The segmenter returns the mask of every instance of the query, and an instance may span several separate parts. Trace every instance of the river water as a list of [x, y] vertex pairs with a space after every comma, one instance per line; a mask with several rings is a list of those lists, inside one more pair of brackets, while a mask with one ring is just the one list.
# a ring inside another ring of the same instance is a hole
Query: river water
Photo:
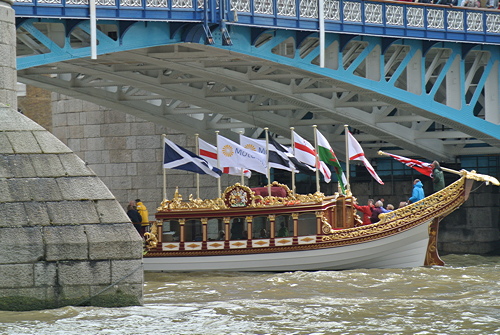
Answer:
[[450, 255], [443, 257], [447, 265], [443, 267], [400, 269], [386, 269], [277, 273], [149, 273], [145, 274], [144, 305], [123, 308], [68, 307], [58, 309], [28, 312], [0, 312], [0, 334], [18, 335], [27, 334], [76, 335], [99, 334], [445, 334], [500, 334], [500, 257], [487, 257], [471, 255]]

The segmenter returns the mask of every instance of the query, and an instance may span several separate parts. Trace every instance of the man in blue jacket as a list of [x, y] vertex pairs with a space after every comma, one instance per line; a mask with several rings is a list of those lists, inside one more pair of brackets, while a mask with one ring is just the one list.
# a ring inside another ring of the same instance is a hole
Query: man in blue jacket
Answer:
[[423, 187], [423, 185], [419, 179], [415, 179], [413, 183], [414, 187], [413, 185], [412, 195], [409, 199], [408, 201], [409, 203], [413, 203], [423, 199], [425, 197]]

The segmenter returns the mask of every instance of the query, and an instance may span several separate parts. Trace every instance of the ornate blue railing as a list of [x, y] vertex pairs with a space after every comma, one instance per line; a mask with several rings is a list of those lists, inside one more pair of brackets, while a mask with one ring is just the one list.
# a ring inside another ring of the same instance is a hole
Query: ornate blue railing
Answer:
[[[493, 44], [500, 44], [500, 11], [480, 9], [468, 9], [461, 7], [455, 7], [391, 1], [328, 0], [324, 0], [325, 31], [402, 38], [409, 38]], [[244, 25], [259, 27], [279, 28], [303, 30], [318, 30], [319, 25], [318, 14], [318, 0], [100, 0], [96, 0], [97, 16], [98, 20], [113, 19], [135, 21], [203, 21], [215, 24], [222, 23]], [[14, 5], [17, 17], [70, 18], [84, 19], [89, 17], [89, 9], [88, 0], [17, 0]], [[229, 9], [221, 12], [220, 7]]]

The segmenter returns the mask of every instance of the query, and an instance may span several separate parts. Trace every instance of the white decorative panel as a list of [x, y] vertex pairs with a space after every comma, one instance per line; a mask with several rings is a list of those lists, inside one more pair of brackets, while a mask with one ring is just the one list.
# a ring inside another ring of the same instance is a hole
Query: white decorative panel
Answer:
[[448, 25], [448, 29], [451, 30], [458, 30], [463, 31], [464, 29], [464, 12], [456, 11], [448, 11], [447, 19]]
[[178, 251], [179, 249], [180, 243], [178, 242], [166, 242], [162, 243], [162, 250], [165, 251]]
[[141, 0], [120, 0], [120, 6], [125, 7], [141, 7], [142, 5], [142, 4]]
[[496, 14], [486, 14], [486, 26], [487, 32], [492, 33], [500, 33], [500, 15]]
[[403, 7], [401, 6], [387, 5], [386, 8], [386, 24], [391, 25], [399, 26], [403, 26], [404, 25], [403, 16]]
[[254, 12], [260, 14], [267, 14], [272, 15], [274, 14], [273, 7], [273, 1], [271, 0], [254, 0]]
[[309, 236], [300, 236], [298, 239], [298, 243], [301, 244], [311, 244], [316, 242], [316, 235], [313, 235]]
[[188, 251], [191, 250], [201, 250], [202, 248], [202, 242], [184, 242], [184, 249]]
[[428, 9], [427, 14], [427, 27], [429, 28], [440, 29], [444, 29], [444, 10], [440, 9]]
[[207, 249], [210, 250], [217, 250], [224, 249], [224, 241], [208, 241], [207, 244]]
[[301, 0], [300, 3], [300, 17], [309, 18], [318, 18], [318, 1], [316, 0]]
[[270, 243], [270, 240], [268, 239], [258, 239], [256, 240], [252, 240], [252, 247], [256, 248], [263, 247], [269, 247]]
[[344, 21], [356, 22], [360, 22], [362, 21], [361, 16], [361, 3], [357, 2], [344, 2], [343, 12], [344, 14]]
[[382, 22], [383, 24], [382, 5], [378, 4], [366, 3], [365, 6], [365, 22], [367, 23], [371, 23], [382, 24]]
[[340, 21], [340, 1], [336, 0], [325, 0], [324, 3], [324, 11], [325, 19]]
[[407, 25], [409, 26], [423, 28], [424, 26], [424, 12], [423, 8], [409, 7], [407, 9]]
[[230, 2], [231, 6], [231, 10], [235, 10], [238, 12], [250, 12], [250, 1], [248, 0], [231, 0]]
[[172, 0], [172, 8], [192, 8], [193, 3], [192, 0]]
[[468, 12], [467, 15], [467, 31], [474, 31], [481, 32], [483, 31], [483, 27], [482, 12]]
[[231, 250], [232, 249], [237, 249], [246, 248], [247, 246], [247, 241], [245, 240], [232, 240], [230, 241], [229, 241]]
[[281, 246], [292, 245], [293, 243], [293, 238], [275, 238], [275, 245], [277, 246]]
[[285, 16], [296, 16], [296, 10], [295, 1], [291, 0], [278, 0], [277, 5], [278, 15]]

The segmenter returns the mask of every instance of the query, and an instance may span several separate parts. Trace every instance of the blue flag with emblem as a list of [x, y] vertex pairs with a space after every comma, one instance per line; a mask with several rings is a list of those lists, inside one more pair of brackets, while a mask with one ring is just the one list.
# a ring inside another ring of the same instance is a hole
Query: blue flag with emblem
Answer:
[[176, 169], [188, 171], [200, 174], [205, 174], [210, 175], [218, 179], [222, 173], [218, 168], [212, 166], [204, 159], [196, 155], [190, 151], [177, 145], [166, 138], [164, 140], [164, 146], [163, 167], [169, 169]]

